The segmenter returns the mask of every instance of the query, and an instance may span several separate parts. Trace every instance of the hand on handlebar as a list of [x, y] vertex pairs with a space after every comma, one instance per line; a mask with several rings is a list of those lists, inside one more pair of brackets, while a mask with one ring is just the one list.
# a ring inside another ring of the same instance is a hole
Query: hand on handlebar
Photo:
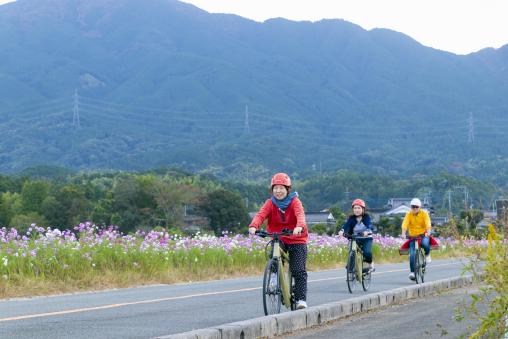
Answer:
[[249, 234], [254, 235], [257, 229], [254, 227], [249, 227]]
[[345, 230], [341, 229], [338, 234], [339, 237], [342, 237], [344, 235], [344, 231]]
[[303, 229], [302, 227], [298, 226], [294, 228], [293, 231], [293, 235], [300, 235], [302, 233]]
[[406, 239], [406, 234], [407, 233], [403, 232], [400, 237], [403, 239]]

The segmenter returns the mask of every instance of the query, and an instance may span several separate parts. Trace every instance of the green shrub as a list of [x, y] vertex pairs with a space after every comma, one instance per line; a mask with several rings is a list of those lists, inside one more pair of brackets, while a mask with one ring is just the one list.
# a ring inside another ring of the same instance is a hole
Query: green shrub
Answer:
[[[483, 270], [483, 278], [484, 286], [480, 288], [480, 292], [472, 295], [472, 303], [468, 310], [471, 313], [480, 320], [480, 326], [469, 338], [500, 338], [508, 336], [508, 318], [507, 314], [508, 306], [508, 242], [499, 238], [496, 234], [492, 225], [489, 225], [489, 247], [486, 254]], [[484, 315], [480, 315], [476, 306], [478, 304], [484, 304], [488, 305], [488, 312]], [[470, 269], [477, 275], [480, 269], [476, 266], [471, 265]]]

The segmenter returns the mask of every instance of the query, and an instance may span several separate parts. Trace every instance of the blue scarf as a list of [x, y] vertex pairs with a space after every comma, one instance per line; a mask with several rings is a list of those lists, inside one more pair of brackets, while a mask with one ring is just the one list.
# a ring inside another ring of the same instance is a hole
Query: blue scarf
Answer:
[[285, 213], [285, 211], [290, 204], [293, 199], [298, 196], [298, 194], [295, 190], [294, 192], [290, 192], [284, 199], [280, 200], [276, 199], [273, 195], [271, 198], [272, 201], [278, 208], [280, 210], [284, 213]]

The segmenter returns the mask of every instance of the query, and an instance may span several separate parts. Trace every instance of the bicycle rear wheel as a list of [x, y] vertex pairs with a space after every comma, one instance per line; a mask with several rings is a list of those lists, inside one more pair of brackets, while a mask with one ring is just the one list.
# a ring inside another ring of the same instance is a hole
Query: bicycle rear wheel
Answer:
[[423, 256], [422, 251], [421, 249], [418, 249], [415, 254], [415, 261], [414, 268], [415, 280], [416, 284], [423, 283], [424, 281], [423, 264], [424, 260]]
[[349, 254], [348, 258], [347, 269], [347, 284], [349, 292], [352, 293], [356, 288], [357, 281], [356, 276], [356, 257], [355, 252], [351, 251]]
[[366, 291], [370, 288], [371, 282], [371, 270], [365, 265], [366, 263], [362, 261], [362, 270], [363, 274], [362, 285], [364, 291]]
[[264, 311], [265, 315], [277, 314], [280, 313], [281, 308], [282, 298], [281, 290], [279, 285], [280, 279], [279, 280], [280, 270], [280, 262], [274, 259], [270, 259], [267, 264], [265, 268], [263, 280], [263, 287], [262, 291], [263, 295], [263, 303]]

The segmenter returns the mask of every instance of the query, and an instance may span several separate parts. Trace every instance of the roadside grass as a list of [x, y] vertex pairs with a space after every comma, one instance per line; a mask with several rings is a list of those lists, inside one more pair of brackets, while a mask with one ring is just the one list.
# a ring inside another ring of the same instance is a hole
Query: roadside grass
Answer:
[[[249, 236], [225, 234], [219, 237], [198, 234], [193, 237], [178, 237], [162, 232], [137, 233], [133, 235], [123, 235], [114, 228], [100, 229], [91, 224], [80, 224], [72, 232], [32, 226], [26, 235], [20, 235], [14, 230], [0, 229], [0, 298], [35, 296], [156, 284], [168, 284], [261, 275], [266, 261], [266, 240]], [[308, 270], [343, 268], [347, 254], [347, 241], [343, 238], [311, 234], [308, 247]], [[452, 239], [441, 239], [442, 250], [432, 252], [433, 258], [467, 257], [479, 250], [486, 248], [486, 241], [456, 241]], [[407, 262], [407, 256], [399, 256], [398, 249], [403, 240], [397, 238], [376, 236], [374, 240], [373, 253], [375, 263]]]

